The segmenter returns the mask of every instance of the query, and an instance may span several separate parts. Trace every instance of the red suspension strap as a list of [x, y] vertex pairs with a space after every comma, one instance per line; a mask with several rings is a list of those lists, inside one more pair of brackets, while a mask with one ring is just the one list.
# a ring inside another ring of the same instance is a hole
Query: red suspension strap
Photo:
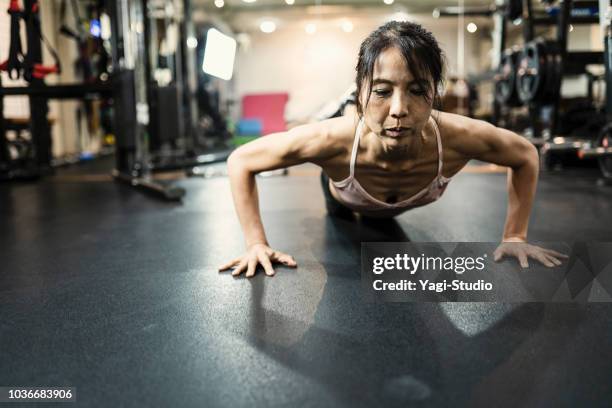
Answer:
[[36, 35], [45, 46], [54, 59], [54, 65], [46, 66], [40, 63], [34, 63], [29, 55], [26, 55], [24, 66], [24, 79], [30, 83], [34, 79], [42, 79], [49, 74], [54, 73], [61, 73], [61, 67], [59, 57], [46, 38], [43, 34], [41, 28], [39, 12], [39, 4], [38, 0], [35, 0], [32, 4], [31, 9], [23, 14], [25, 19], [32, 19]]
[[[29, 82], [33, 79], [42, 79], [46, 76], [52, 73], [61, 73], [61, 67], [59, 57], [42, 33], [40, 26], [39, 8], [39, 4], [38, 0], [33, 2], [30, 10], [22, 10], [19, 5], [19, 0], [11, 0], [7, 11], [11, 17], [11, 34], [9, 55], [8, 59], [0, 64], [0, 70], [4, 71], [8, 71], [9, 78], [16, 79], [23, 75], [24, 79]], [[45, 46], [54, 59], [54, 64], [49, 66], [33, 62], [31, 55], [24, 55], [21, 47], [20, 28], [20, 20], [22, 19], [27, 22], [28, 19], [33, 19], [34, 28], [35, 33], [38, 38]]]
[[17, 79], [20, 77], [23, 66], [24, 57], [21, 46], [20, 29], [20, 20], [23, 15], [23, 11], [20, 9], [18, 0], [11, 0], [7, 11], [10, 16], [10, 43], [8, 59], [0, 64], [0, 70], [7, 71], [10, 79]]

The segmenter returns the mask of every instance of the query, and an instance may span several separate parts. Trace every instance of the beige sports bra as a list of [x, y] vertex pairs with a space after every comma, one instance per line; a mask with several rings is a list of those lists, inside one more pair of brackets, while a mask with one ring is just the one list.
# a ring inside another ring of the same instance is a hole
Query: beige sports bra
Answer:
[[429, 185], [409, 198], [396, 203], [387, 203], [377, 199], [372, 196], [365, 190], [354, 176], [354, 172], [360, 137], [363, 124], [363, 118], [358, 124], [351, 153], [350, 170], [350, 174], [346, 179], [337, 182], [330, 180], [336, 193], [335, 196], [341, 203], [355, 211], [371, 216], [389, 217], [413, 208], [425, 205], [437, 200], [444, 192], [450, 180], [442, 175], [443, 161], [442, 147], [440, 133], [437, 123], [430, 117], [436, 134], [438, 150], [438, 171], [436, 176]]

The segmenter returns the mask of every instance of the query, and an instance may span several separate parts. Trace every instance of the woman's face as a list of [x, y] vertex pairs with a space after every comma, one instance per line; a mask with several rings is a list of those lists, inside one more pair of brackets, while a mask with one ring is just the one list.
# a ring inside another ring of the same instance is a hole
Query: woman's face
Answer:
[[[385, 151], [406, 151], [418, 145], [421, 133], [429, 118], [432, 108], [431, 98], [426, 98], [427, 94], [433, 95], [433, 88], [430, 82], [416, 80], [408, 68], [400, 50], [395, 47], [389, 47], [379, 55], [374, 67], [372, 87], [372, 92], [366, 104], [363, 100], [365, 122], [369, 129], [377, 135]], [[365, 89], [360, 93], [364, 99], [368, 97], [366, 82]]]

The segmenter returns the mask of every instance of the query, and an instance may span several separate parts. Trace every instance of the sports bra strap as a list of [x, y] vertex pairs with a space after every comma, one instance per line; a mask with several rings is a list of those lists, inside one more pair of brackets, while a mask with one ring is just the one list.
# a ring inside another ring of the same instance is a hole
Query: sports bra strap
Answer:
[[354, 143], [352, 149], [351, 159], [350, 164], [350, 176], [348, 177], [354, 177], [354, 171], [357, 154], [358, 150], [361, 131], [363, 124], [363, 118], [359, 121], [354, 139]]
[[433, 117], [430, 117], [433, 123], [435, 132], [436, 133], [438, 149], [438, 172], [437, 177], [440, 177], [442, 173], [443, 161], [443, 150], [441, 140], [441, 136], [439, 130], [438, 125], [436, 121]]

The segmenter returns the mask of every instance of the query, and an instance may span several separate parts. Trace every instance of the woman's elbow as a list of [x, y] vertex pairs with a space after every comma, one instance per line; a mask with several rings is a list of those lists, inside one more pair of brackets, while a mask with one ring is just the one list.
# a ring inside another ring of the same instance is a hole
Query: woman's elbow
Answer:
[[527, 141], [525, 158], [526, 157], [527, 164], [537, 169], [539, 169], [539, 153], [537, 147], [533, 144]]
[[537, 148], [533, 144], [528, 141], [523, 139], [517, 158], [515, 165], [511, 166], [514, 170], [520, 171], [524, 174], [532, 174], [536, 178], [538, 177], [540, 164], [539, 163], [539, 154]]
[[237, 174], [246, 170], [248, 168], [244, 165], [246, 164], [246, 160], [240, 148], [238, 148], [231, 153], [228, 157], [226, 162], [227, 166], [228, 175], [230, 176]]

